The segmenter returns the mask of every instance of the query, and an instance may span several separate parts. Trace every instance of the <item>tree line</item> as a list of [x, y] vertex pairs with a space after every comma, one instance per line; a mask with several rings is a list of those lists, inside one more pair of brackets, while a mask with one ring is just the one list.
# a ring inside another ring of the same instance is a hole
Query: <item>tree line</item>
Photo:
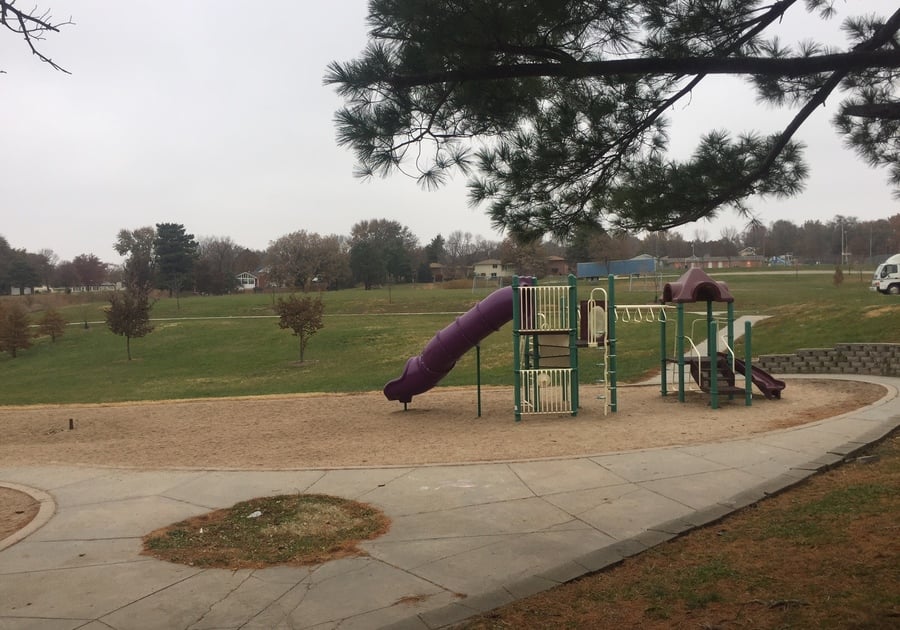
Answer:
[[688, 237], [677, 231], [662, 231], [637, 235], [582, 228], [564, 243], [547, 240], [523, 243], [510, 237], [495, 242], [462, 230], [435, 236], [424, 246], [408, 227], [387, 219], [366, 219], [353, 225], [349, 235], [322, 235], [301, 229], [272, 240], [264, 251], [244, 247], [229, 237], [210, 236], [197, 239], [180, 224], [170, 223], [120, 230], [113, 247], [127, 259], [123, 265], [109, 265], [90, 252], [62, 262], [49, 248], [34, 252], [14, 248], [0, 235], [0, 294], [23, 293], [29, 288], [51, 287], [66, 290], [112, 283], [121, 286], [129, 284], [175, 296], [184, 291], [202, 294], [225, 294], [239, 290], [238, 273], [247, 272], [264, 276], [270, 286], [304, 290], [346, 288], [359, 285], [368, 289], [388, 283], [431, 282], [437, 273], [441, 279], [468, 278], [473, 264], [488, 258], [514, 265], [520, 274], [545, 275], [549, 257], [557, 256], [571, 263], [625, 259], [644, 253], [660, 258], [735, 257], [748, 248], [766, 258], [789, 256], [798, 262], [808, 264], [870, 264], [900, 250], [900, 213], [881, 219], [864, 221], [855, 217], [838, 215], [828, 221], [810, 220], [799, 224], [783, 219], [765, 225], [755, 222], [742, 231], [728, 227], [713, 237], [700, 226]]

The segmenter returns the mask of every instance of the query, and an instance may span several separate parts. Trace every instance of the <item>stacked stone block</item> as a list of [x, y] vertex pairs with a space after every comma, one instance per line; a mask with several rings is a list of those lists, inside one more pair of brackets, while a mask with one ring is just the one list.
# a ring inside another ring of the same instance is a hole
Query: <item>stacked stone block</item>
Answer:
[[882, 343], [843, 343], [829, 349], [801, 349], [793, 354], [763, 355], [758, 358], [758, 366], [767, 371], [778, 374], [856, 374], [890, 376], [900, 376], [900, 344]]

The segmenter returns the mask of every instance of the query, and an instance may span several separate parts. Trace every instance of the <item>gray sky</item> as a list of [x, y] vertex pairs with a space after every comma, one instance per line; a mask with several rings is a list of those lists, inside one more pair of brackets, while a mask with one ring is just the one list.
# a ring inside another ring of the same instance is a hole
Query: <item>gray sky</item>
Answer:
[[[409, 227], [424, 245], [436, 235], [461, 230], [499, 241], [482, 209], [468, 207], [462, 176], [437, 192], [425, 192], [404, 176], [364, 182], [352, 177], [353, 154], [335, 145], [332, 117], [341, 100], [321, 82], [329, 61], [353, 59], [366, 44], [366, 0], [263, 2], [251, 6], [231, 0], [198, 0], [164, 5], [146, 0], [37, 0], [59, 20], [71, 16], [75, 24], [48, 38], [40, 48], [73, 74], [62, 74], [32, 58], [22, 42], [3, 31], [0, 39], [0, 116], [4, 122], [0, 164], [3, 209], [0, 232], [13, 247], [36, 251], [49, 247], [64, 260], [89, 252], [108, 262], [120, 261], [112, 246], [118, 231], [164, 222], [182, 223], [195, 237], [227, 236], [244, 246], [262, 250], [274, 239], [299, 229], [326, 234], [348, 234], [354, 222], [387, 217]], [[785, 202], [753, 202], [754, 211], [766, 223], [783, 217], [799, 224], [808, 219], [830, 220], [836, 213], [874, 220], [900, 212], [900, 204], [892, 199], [884, 171], [871, 170], [843, 146], [828, 124], [833, 110], [819, 111], [801, 132], [812, 171], [805, 194]], [[700, 132], [714, 128], [776, 132], [790, 119], [790, 113], [757, 106], [738, 80], [719, 79], [674, 111], [672, 134], [674, 152], [686, 151]], [[715, 239], [725, 224], [743, 229], [746, 220], [726, 214], [716, 222], [701, 222], [681, 229], [689, 239], [698, 232]], [[897, 0], [852, 0], [849, 4], [884, 14], [895, 9]], [[812, 21], [784, 24], [787, 33], [813, 36]]]

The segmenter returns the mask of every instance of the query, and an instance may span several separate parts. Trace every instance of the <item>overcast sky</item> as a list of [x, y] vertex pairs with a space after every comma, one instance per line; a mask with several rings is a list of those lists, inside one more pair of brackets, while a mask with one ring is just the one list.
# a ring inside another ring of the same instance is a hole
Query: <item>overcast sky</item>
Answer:
[[[15, 248], [54, 250], [63, 261], [90, 252], [109, 263], [121, 260], [111, 247], [118, 231], [164, 222], [182, 223], [195, 237], [226, 236], [249, 248], [262, 249], [279, 236], [301, 229], [322, 234], [348, 234], [354, 222], [383, 217], [408, 226], [424, 245], [438, 234], [461, 230], [499, 241], [482, 209], [468, 207], [462, 176], [437, 192], [425, 192], [404, 176], [364, 182], [354, 178], [352, 152], [336, 146], [332, 117], [341, 100], [321, 82], [329, 61], [353, 59], [366, 44], [366, 0], [236, 2], [232, 0], [203, 0], [164, 4], [143, 0], [36, 0], [58, 20], [71, 17], [75, 24], [49, 36], [40, 49], [73, 74], [59, 73], [30, 55], [22, 42], [4, 30], [0, 36], [0, 115], [3, 125], [0, 165], [2, 184], [0, 232]], [[753, 210], [766, 224], [782, 217], [799, 224], [808, 219], [830, 220], [836, 213], [874, 220], [900, 212], [886, 183], [886, 172], [871, 170], [845, 148], [830, 126], [831, 110], [819, 111], [801, 132], [812, 171], [805, 194], [785, 202], [752, 202]], [[675, 110], [672, 138], [675, 152], [691, 147], [701, 132], [716, 128], [770, 132], [780, 130], [792, 114], [758, 106], [736, 80], [718, 79]], [[717, 238], [725, 224], [743, 229], [746, 220], [728, 214], [714, 223], [702, 222], [681, 229], [687, 237]], [[816, 20], [788, 21], [783, 27], [794, 38], [817, 35]], [[885, 15], [896, 8], [896, 0], [853, 0], [848, 4]]]

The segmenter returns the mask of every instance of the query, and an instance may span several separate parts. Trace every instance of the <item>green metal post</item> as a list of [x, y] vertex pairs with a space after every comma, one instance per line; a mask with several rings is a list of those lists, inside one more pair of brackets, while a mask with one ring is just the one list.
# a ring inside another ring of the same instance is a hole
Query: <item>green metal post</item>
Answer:
[[708, 318], [708, 338], [707, 340], [710, 370], [710, 381], [711, 409], [718, 409], [718, 373], [717, 328], [714, 320]]
[[[525, 345], [526, 349], [530, 348], [530, 353], [526, 352], [526, 369], [531, 369], [536, 370], [540, 369], [540, 351], [539, 336], [535, 334], [533, 335], [526, 335], [526, 340]], [[527, 379], [525, 389], [526, 393], [525, 398], [526, 402], [531, 404], [532, 409], [539, 409], [541, 404], [538, 379], [533, 377]], [[529, 363], [529, 357], [533, 357], [533, 362]]]
[[660, 352], [661, 374], [661, 396], [667, 396], [667, 379], [666, 375], [667, 369], [666, 346], [666, 321], [664, 315], [664, 310], [661, 310], [659, 319], [660, 325]]
[[477, 394], [477, 417], [482, 417], [482, 402], [481, 379], [481, 364], [480, 359], [481, 351], [480, 344], [476, 344], [476, 372]]
[[[536, 334], [526, 335], [526, 348], [530, 348], [530, 352], [526, 354], [526, 363], [532, 355], [534, 360], [526, 367], [529, 369], [540, 370], [540, 337]], [[530, 403], [532, 409], [540, 409], [541, 401], [538, 380], [535, 378], [528, 378], [526, 384], [526, 402]], [[531, 327], [538, 328], [538, 316], [536, 305], [536, 294], [532, 293], [529, 297], [529, 302], [528, 307], [534, 319], [531, 323]], [[531, 286], [537, 286], [538, 282], [536, 277], [530, 277]]]
[[518, 276], [514, 276], [512, 280], [513, 300], [513, 357], [514, 379], [514, 404], [515, 422], [520, 421], [522, 416], [521, 407], [521, 374], [520, 337], [521, 313], [519, 282]]
[[752, 406], [752, 362], [751, 339], [751, 322], [746, 320], [745, 325], [745, 406]]
[[676, 349], [678, 364], [678, 374], [679, 392], [678, 396], [679, 402], [685, 402], [685, 379], [684, 332], [684, 307], [683, 303], [677, 303], [677, 312]]
[[572, 415], [576, 416], [580, 405], [579, 394], [578, 345], [577, 347], [578, 335], [578, 310], [577, 279], [575, 275], [569, 273], [568, 278], [569, 289], [568, 294], [569, 346], [570, 363], [571, 373], [571, 389]]
[[608, 338], [609, 352], [608, 358], [609, 366], [609, 384], [610, 406], [611, 412], [617, 412], [617, 365], [616, 344], [617, 346], [615, 327], [616, 323], [615, 310], [615, 280], [614, 275], [609, 274], [608, 279], [608, 305], [606, 315], [608, 319]]

